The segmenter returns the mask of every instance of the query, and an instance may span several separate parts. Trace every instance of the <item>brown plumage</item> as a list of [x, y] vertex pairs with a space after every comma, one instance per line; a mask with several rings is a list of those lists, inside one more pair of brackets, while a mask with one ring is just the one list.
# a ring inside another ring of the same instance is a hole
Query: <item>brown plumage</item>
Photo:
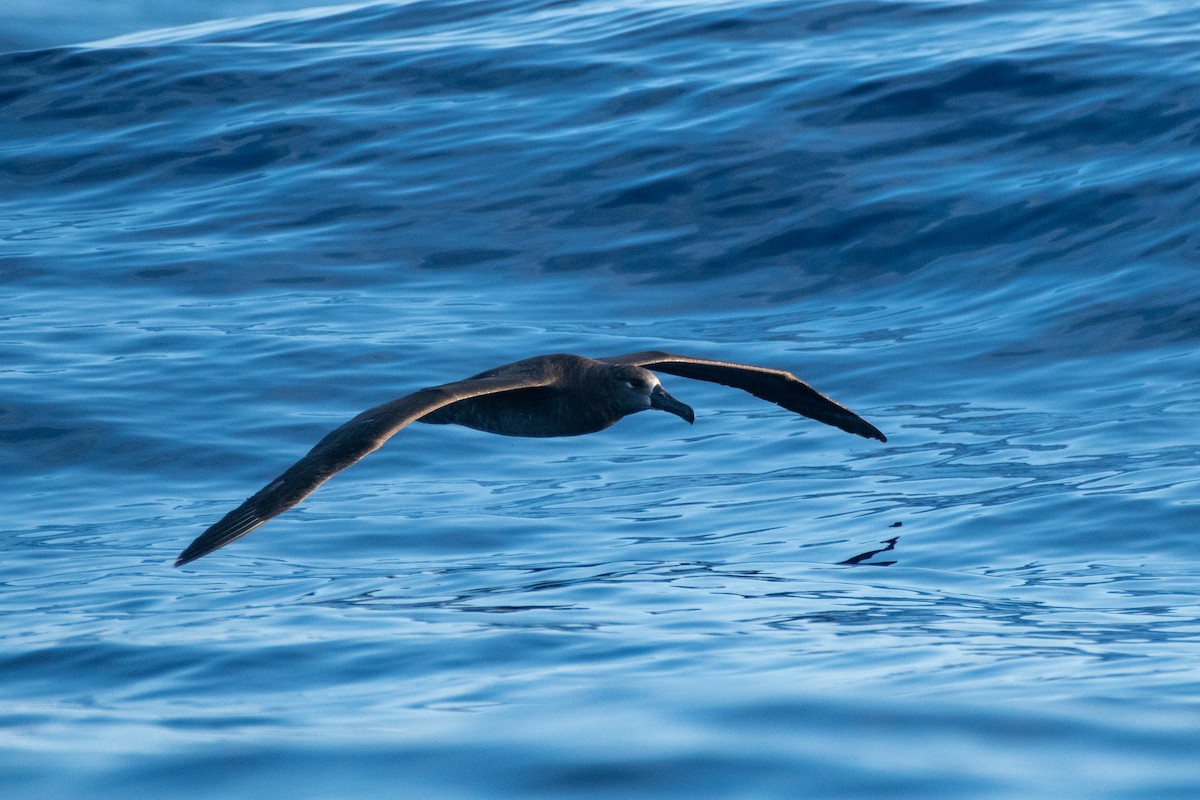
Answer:
[[786, 409], [863, 437], [887, 441], [879, 430], [848, 409], [826, 397], [787, 372], [760, 367], [649, 351], [595, 360], [570, 354], [542, 355], [499, 367], [464, 380], [424, 389], [367, 410], [328, 434], [302, 459], [199, 536], [176, 558], [175, 567], [193, 561], [243, 536], [304, 499], [330, 477], [366, 456], [411, 422], [457, 424], [501, 435], [532, 437], [555, 437], [587, 434], [607, 428], [626, 415], [653, 408], [675, 414], [693, 423], [694, 411], [665, 392], [650, 369], [741, 389]]

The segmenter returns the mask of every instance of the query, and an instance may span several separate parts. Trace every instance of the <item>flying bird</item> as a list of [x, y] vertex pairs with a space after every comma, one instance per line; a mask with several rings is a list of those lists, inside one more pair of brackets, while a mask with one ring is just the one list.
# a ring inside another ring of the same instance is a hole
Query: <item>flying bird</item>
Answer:
[[717, 383], [742, 390], [794, 412], [863, 437], [886, 441], [886, 437], [874, 426], [785, 371], [648, 350], [626, 355], [596, 359], [569, 354], [542, 355], [497, 367], [464, 380], [423, 389], [362, 412], [321, 439], [304, 457], [197, 537], [178, 557], [173, 566], [184, 565], [232, 542], [300, 502], [333, 475], [359, 461], [413, 421], [460, 425], [499, 435], [530, 437], [557, 437], [581, 435], [603, 430], [627, 415], [650, 409], [662, 410], [694, 423], [694, 410], [667, 393], [651, 369], [681, 377]]

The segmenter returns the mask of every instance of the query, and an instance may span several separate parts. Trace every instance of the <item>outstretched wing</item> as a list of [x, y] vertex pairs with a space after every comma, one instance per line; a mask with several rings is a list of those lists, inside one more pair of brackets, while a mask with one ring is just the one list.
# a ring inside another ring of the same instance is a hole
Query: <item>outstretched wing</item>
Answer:
[[325, 436], [310, 452], [265, 487], [205, 531], [180, 554], [173, 565], [177, 567], [199, 558], [247, 534], [267, 521], [297, 504], [332, 476], [377, 449], [406, 425], [439, 408], [471, 397], [547, 385], [553, 381], [549, 375], [533, 375], [526, 373], [462, 381], [422, 390], [365, 411]]
[[886, 441], [884, 434], [853, 412], [818, 392], [788, 372], [762, 367], [671, 354], [659, 351], [646, 351], [637, 353], [598, 359], [608, 363], [634, 365], [687, 378], [713, 382], [743, 390], [786, 409], [860, 436]]

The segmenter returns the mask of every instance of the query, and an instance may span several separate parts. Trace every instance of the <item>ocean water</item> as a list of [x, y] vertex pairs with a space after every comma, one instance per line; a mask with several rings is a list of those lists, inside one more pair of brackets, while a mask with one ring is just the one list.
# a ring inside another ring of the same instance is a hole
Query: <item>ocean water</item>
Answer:
[[[0, 41], [0, 778], [4, 797], [1193, 798], [1200, 796], [1200, 354], [1200, 10], [1186, 2], [423, 0], [303, 8], [301, 3], [209, 4], [121, 4], [68, 0], [49, 12], [18, 2]], [[652, 348], [788, 368], [886, 431], [886, 445], [849, 436], [723, 387], [664, 376], [666, 388], [698, 410], [694, 427], [666, 414], [639, 414], [598, 435], [556, 440], [511, 439], [448, 426], [414, 426], [253, 535], [179, 570], [170, 563], [186, 544], [351, 415], [396, 396], [537, 353], [616, 354]]]

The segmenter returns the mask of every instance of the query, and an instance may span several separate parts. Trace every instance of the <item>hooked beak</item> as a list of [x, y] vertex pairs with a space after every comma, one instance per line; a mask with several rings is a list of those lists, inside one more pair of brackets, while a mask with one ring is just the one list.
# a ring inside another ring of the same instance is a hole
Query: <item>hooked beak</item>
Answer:
[[695, 415], [692, 408], [676, 399], [669, 394], [659, 385], [652, 390], [649, 397], [651, 408], [662, 410], [676, 415], [685, 420], [690, 424], [694, 423]]

